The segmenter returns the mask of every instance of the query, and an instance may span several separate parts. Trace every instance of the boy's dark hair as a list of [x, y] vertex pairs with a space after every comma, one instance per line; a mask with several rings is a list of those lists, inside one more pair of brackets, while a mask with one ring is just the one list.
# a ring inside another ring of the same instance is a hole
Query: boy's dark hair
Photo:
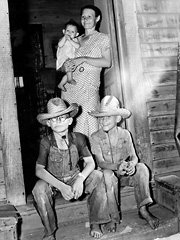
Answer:
[[80, 13], [81, 16], [83, 14], [81, 13], [85, 10], [83, 9], [90, 9], [94, 11], [95, 13], [95, 14], [96, 19], [99, 15], [100, 17], [100, 19], [96, 26], [96, 30], [99, 30], [100, 25], [102, 18], [102, 14], [101, 10], [97, 7], [93, 5], [86, 5], [82, 7]]
[[77, 28], [77, 32], [79, 32], [79, 24], [72, 19], [69, 20], [69, 21], [65, 23], [64, 28], [65, 29], [66, 29], [68, 25], [75, 26]]

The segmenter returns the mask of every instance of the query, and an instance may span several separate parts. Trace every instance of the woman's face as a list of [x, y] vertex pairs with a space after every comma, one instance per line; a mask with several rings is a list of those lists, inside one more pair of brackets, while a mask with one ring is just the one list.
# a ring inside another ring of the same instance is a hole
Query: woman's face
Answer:
[[91, 29], [96, 27], [96, 25], [99, 20], [99, 15], [97, 18], [95, 15], [95, 11], [91, 9], [84, 9], [82, 13], [81, 19], [81, 23], [84, 28], [87, 29]]

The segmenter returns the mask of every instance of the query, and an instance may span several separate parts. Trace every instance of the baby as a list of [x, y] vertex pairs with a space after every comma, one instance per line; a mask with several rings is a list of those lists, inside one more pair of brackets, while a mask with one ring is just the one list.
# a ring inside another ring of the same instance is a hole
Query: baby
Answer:
[[[80, 46], [80, 44], [77, 37], [78, 37], [79, 33], [78, 31], [79, 27], [77, 23], [73, 20], [71, 19], [66, 23], [64, 28], [63, 31], [64, 36], [59, 40], [57, 52], [56, 69], [57, 71], [60, 70], [60, 69], [66, 60], [71, 59], [75, 57], [75, 50], [79, 48]], [[76, 83], [72, 76], [72, 71], [68, 71], [64, 77], [62, 79], [58, 86], [61, 90], [66, 91], [65, 87], [64, 86], [67, 82], [75, 85]]]

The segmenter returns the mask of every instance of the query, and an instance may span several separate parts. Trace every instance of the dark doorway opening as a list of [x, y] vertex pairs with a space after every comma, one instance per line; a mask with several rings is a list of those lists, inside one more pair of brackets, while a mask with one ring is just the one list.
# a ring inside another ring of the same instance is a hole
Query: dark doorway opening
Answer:
[[42, 40], [42, 27], [40, 24], [28, 25], [16, 30], [12, 33], [12, 55], [16, 88], [17, 108], [20, 136], [22, 159], [26, 195], [30, 194], [36, 180], [35, 173], [35, 163], [37, 159], [38, 152], [39, 146], [40, 132], [40, 128], [38, 123], [36, 117], [39, 111], [39, 106], [42, 100], [46, 101], [47, 97], [48, 97], [45, 91], [40, 79], [39, 70], [44, 67], [43, 41]]

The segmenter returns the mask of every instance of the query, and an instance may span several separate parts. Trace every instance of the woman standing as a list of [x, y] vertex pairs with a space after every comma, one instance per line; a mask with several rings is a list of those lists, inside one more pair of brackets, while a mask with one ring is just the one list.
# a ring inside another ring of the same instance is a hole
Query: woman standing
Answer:
[[77, 118], [77, 122], [74, 131], [80, 132], [84, 134], [89, 137], [92, 133], [98, 130], [98, 124], [97, 119], [92, 117], [87, 113], [90, 111], [96, 110], [99, 103], [99, 97], [100, 75], [102, 68], [109, 68], [111, 64], [110, 39], [108, 35], [97, 31], [97, 26], [101, 20], [101, 13], [100, 9], [92, 5], [86, 5], [81, 10], [81, 23], [85, 31], [85, 33], [79, 37], [81, 47], [76, 51], [76, 58], [69, 61], [67, 65], [65, 65], [66, 71], [70, 66], [72, 71], [74, 68], [73, 77], [77, 84], [73, 85], [67, 83], [66, 86], [67, 91], [62, 93], [61, 97], [65, 100], [70, 104], [74, 102], [81, 106], [82, 110], [81, 115]]

